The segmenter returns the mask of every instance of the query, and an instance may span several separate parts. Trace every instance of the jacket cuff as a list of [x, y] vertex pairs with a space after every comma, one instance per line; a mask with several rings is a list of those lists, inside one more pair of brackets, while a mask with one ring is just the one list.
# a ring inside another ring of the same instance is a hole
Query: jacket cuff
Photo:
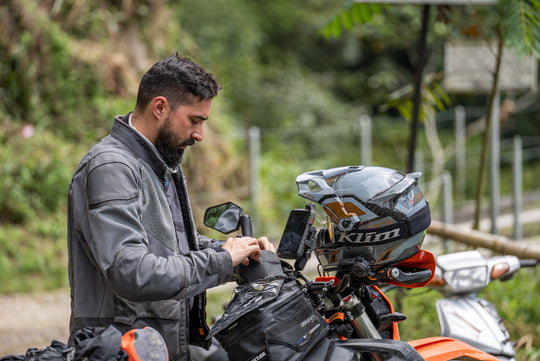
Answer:
[[219, 247], [212, 249], [216, 252], [216, 256], [218, 260], [219, 268], [220, 272], [219, 273], [219, 284], [222, 284], [231, 281], [233, 277], [233, 268], [232, 259], [230, 253], [226, 249]]

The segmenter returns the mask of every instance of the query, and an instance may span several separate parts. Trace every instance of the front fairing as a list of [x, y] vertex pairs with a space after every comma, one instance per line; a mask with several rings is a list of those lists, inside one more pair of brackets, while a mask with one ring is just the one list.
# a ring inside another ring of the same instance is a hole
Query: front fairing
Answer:
[[507, 330], [502, 322], [494, 305], [489, 302], [474, 295], [469, 296], [442, 299], [437, 302], [437, 307], [441, 328], [441, 335], [446, 337], [455, 338], [486, 352], [495, 355], [499, 355], [511, 359], [516, 355]]

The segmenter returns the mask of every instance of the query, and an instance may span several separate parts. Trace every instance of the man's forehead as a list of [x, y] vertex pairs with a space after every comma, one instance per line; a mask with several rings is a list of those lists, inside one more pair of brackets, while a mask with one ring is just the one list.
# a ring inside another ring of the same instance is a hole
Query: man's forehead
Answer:
[[189, 105], [185, 104], [186, 105], [180, 105], [176, 110], [184, 113], [189, 116], [194, 117], [201, 118], [199, 119], [205, 120], [209, 118], [211, 107], [211, 100], [201, 100]]

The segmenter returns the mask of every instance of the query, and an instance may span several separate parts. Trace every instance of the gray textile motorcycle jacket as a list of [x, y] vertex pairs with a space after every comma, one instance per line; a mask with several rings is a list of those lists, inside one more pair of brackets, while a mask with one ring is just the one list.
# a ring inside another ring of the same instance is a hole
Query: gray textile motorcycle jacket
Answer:
[[89, 327], [114, 325], [123, 333], [133, 328], [152, 327], [159, 331], [165, 339], [171, 360], [188, 360], [188, 343], [206, 346], [207, 326], [205, 320], [205, 290], [231, 280], [233, 270], [231, 256], [211, 240], [198, 234], [195, 227], [182, 171], [172, 174], [178, 195], [184, 225], [191, 251], [184, 254], [180, 251], [170, 206], [165, 195], [164, 185], [167, 168], [157, 151], [133, 128], [127, 123], [128, 116], [116, 116], [111, 134], [93, 147], [81, 161], [70, 184], [68, 202], [68, 230], [69, 278], [71, 294], [70, 342], [78, 329]]

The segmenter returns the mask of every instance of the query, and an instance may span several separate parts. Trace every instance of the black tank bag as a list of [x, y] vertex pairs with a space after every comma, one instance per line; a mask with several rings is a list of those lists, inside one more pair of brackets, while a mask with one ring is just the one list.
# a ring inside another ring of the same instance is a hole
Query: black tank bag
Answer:
[[285, 360], [298, 361], [304, 359], [307, 354], [326, 334], [328, 330], [328, 324], [315, 309], [310, 300], [303, 292], [295, 280], [281, 276], [275, 276], [250, 282], [236, 288], [234, 296], [223, 315], [212, 327], [210, 336], [215, 336], [227, 352], [231, 361], [255, 361], [270, 360], [281, 361]]

